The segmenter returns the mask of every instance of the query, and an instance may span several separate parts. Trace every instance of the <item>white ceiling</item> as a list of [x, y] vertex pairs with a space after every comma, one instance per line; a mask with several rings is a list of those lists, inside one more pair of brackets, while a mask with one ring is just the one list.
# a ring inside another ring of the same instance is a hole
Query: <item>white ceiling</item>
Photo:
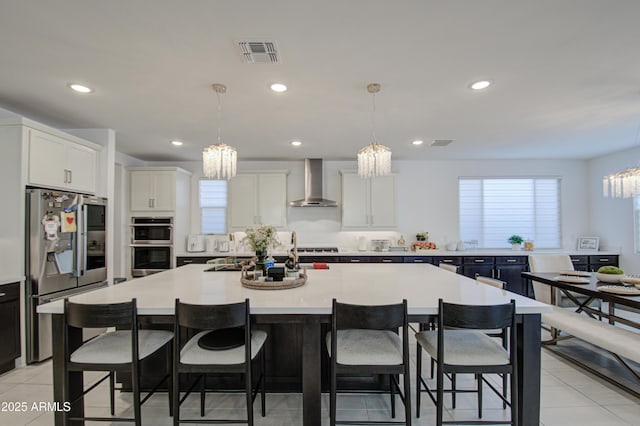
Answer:
[[[272, 1], [154, 0], [118, 1], [90, 0], [0, 0], [0, 106], [60, 128], [113, 128], [117, 133], [117, 150], [145, 160], [198, 160], [203, 147], [216, 141], [216, 97], [210, 84], [225, 83], [229, 89], [222, 97], [222, 135], [225, 142], [237, 148], [239, 160], [323, 158], [328, 159], [354, 159], [358, 149], [371, 140], [371, 97], [365, 85], [378, 81], [383, 87], [377, 96], [376, 133], [380, 142], [391, 147], [395, 159], [454, 159], [589, 158], [634, 146], [640, 117], [640, 2], [595, 0], [494, 1], [286, 0]], [[281, 64], [245, 64], [234, 41], [247, 38], [276, 39], [281, 53]], [[93, 94], [79, 95], [66, 88], [70, 82], [81, 82], [95, 89]], [[495, 85], [481, 92], [470, 91], [469, 84], [479, 79], [494, 79]], [[434, 148], [427, 145], [433, 139], [456, 139], [448, 148]], [[268, 89], [273, 81], [288, 84], [289, 91], [278, 95]], [[171, 138], [185, 141], [181, 149], [169, 145]], [[409, 143], [417, 137], [426, 141], [419, 149]], [[298, 149], [288, 145], [293, 138], [304, 142]]]

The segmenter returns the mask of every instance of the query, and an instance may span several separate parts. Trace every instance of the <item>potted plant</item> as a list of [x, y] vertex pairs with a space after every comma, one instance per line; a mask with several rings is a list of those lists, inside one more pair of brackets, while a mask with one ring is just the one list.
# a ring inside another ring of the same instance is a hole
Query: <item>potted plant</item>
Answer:
[[512, 249], [516, 251], [521, 249], [521, 245], [524, 241], [522, 237], [518, 235], [514, 234], [508, 238], [508, 242], [512, 245]]
[[277, 237], [277, 232], [272, 225], [262, 225], [252, 228], [245, 229], [246, 235], [243, 239], [242, 242], [248, 245], [256, 254], [257, 259], [256, 262], [256, 269], [262, 269], [264, 274], [265, 264], [265, 258], [267, 254], [267, 250], [270, 248], [274, 248], [280, 245], [280, 243]]

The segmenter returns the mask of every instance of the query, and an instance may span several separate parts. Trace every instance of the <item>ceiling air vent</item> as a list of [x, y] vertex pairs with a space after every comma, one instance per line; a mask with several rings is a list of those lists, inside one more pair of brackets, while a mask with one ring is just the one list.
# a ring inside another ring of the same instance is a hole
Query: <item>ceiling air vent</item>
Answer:
[[240, 48], [243, 59], [245, 63], [278, 63], [280, 60], [277, 43], [273, 40], [246, 40], [237, 42]]
[[445, 139], [441, 139], [443, 140], [433, 140], [431, 144], [429, 145], [432, 147], [443, 147], [447, 146], [453, 142], [453, 140]]

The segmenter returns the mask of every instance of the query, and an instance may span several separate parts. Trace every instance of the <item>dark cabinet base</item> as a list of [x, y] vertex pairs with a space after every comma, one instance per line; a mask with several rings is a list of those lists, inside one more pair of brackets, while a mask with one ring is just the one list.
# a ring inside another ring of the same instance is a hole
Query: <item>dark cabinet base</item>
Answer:
[[0, 346], [0, 374], [14, 368], [16, 359], [21, 356], [20, 337], [20, 283], [13, 283], [0, 286], [0, 342], [3, 342]]

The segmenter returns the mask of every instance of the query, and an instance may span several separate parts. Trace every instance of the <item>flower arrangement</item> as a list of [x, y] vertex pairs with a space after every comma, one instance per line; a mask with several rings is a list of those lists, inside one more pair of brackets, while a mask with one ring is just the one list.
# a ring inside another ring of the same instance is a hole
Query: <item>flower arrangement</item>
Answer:
[[428, 239], [428, 232], [418, 232], [416, 235], [416, 240], [419, 241], [427, 241]]
[[272, 225], [261, 225], [253, 228], [248, 228], [245, 230], [246, 234], [242, 241], [250, 247], [256, 252], [265, 252], [270, 248], [275, 248], [281, 244], [277, 237], [277, 233], [275, 229]]
[[415, 251], [429, 250], [433, 250], [436, 249], [436, 244], [432, 242], [420, 241], [416, 242], [412, 242], [412, 249]]

